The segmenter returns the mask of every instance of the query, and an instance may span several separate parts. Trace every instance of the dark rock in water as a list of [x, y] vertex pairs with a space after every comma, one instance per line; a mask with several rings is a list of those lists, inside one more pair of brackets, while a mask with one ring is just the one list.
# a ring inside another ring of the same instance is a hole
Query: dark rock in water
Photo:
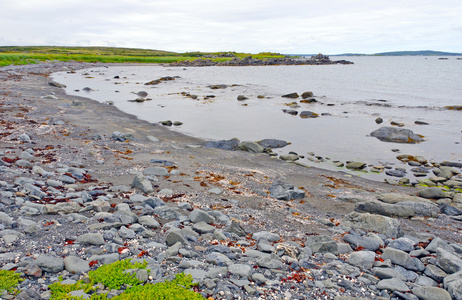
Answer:
[[295, 92], [293, 93], [286, 94], [281, 96], [287, 98], [292, 98], [294, 99], [299, 97], [299, 95]]
[[298, 111], [294, 110], [286, 109], [281, 110], [285, 113], [293, 115], [297, 115], [298, 113]]
[[380, 118], [376, 118], [375, 122], [378, 124], [379, 124], [383, 123], [383, 119], [379, 117]]
[[332, 114], [328, 113], [321, 113], [322, 116], [332, 116]]
[[386, 173], [386, 174], [390, 176], [399, 177], [404, 177], [406, 174], [406, 172], [402, 170], [388, 170], [384, 172]]
[[429, 125], [429, 123], [421, 121], [415, 121], [414, 123], [417, 125]]
[[66, 85], [58, 83], [54, 81], [50, 81], [48, 84], [51, 86], [61, 88], [66, 88]]
[[173, 122], [169, 120], [165, 120], [167, 121], [161, 121], [160, 123], [164, 126], [172, 126], [173, 124]]
[[454, 167], [462, 168], [462, 163], [455, 162], [451, 162], [445, 161], [446, 162], [443, 162], [439, 165], [443, 166]]
[[250, 98], [243, 96], [245, 95], [239, 95], [237, 98], [238, 101], [241, 101], [249, 99]]
[[271, 139], [264, 139], [260, 141], [259, 140], [258, 144], [265, 148], [280, 148], [284, 147], [288, 145], [288, 142], [284, 141], [285, 140]]
[[400, 123], [398, 122], [392, 121], [390, 124], [394, 126], [403, 127], [405, 126], [404, 123]]
[[313, 97], [313, 92], [309, 91], [302, 93], [301, 97], [304, 99], [306, 99], [312, 97]]
[[401, 143], [416, 143], [424, 141], [424, 139], [412, 131], [408, 129], [389, 127], [383, 127], [371, 132], [370, 135], [377, 138], [382, 141], [388, 142]]
[[138, 96], [143, 97], [147, 97], [148, 95], [149, 94], [145, 91], [141, 91], [137, 93]]
[[304, 198], [305, 194], [306, 193], [302, 190], [296, 189], [295, 190], [293, 185], [280, 181], [275, 181], [271, 186], [269, 190], [270, 192], [270, 196], [276, 199], [281, 200], [289, 201], [295, 199], [300, 199]]
[[85, 91], [90, 92], [88, 91], [92, 91], [94, 90], [89, 87], [85, 87], [81, 90]]
[[145, 85], [156, 85], [162, 82], [167, 81], [175, 80], [177, 78], [181, 78], [178, 76], [165, 76], [167, 77], [162, 77], [158, 79], [154, 80], [151, 81], [144, 84]]
[[227, 85], [223, 84], [219, 84], [215, 85], [210, 85], [209, 88], [212, 89], [226, 89], [227, 87]]
[[117, 75], [112, 78], [114, 79], [120, 79], [120, 76]]
[[440, 211], [443, 215], [444, 214], [451, 216], [455, 216], [462, 215], [462, 210], [459, 209], [446, 203], [442, 203], [439, 205]]
[[301, 103], [317, 103], [318, 101], [316, 99], [312, 98], [308, 99], [306, 99], [298, 101]]
[[238, 147], [240, 142], [238, 139], [232, 139], [230, 140], [224, 140], [214, 141], [210, 141], [205, 144], [205, 147], [210, 148], [215, 148], [232, 151], [237, 150]]
[[317, 118], [319, 115], [313, 112], [309, 111], [303, 111], [300, 113], [300, 117], [303, 118]]

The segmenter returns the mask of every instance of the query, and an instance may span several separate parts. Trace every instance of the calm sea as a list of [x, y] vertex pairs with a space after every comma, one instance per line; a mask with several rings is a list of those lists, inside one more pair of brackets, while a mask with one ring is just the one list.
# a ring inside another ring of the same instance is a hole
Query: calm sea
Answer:
[[[443, 60], [436, 57], [338, 57], [334, 58], [354, 61], [353, 65], [239, 67], [200, 67], [194, 68], [151, 66], [119, 66], [81, 70], [76, 73], [54, 73], [53, 79], [67, 85], [67, 93], [91, 98], [102, 102], [111, 101], [122, 110], [153, 123], [166, 120], [180, 121], [184, 124], [171, 129], [209, 140], [236, 138], [254, 141], [269, 138], [282, 139], [293, 143], [277, 152], [284, 153], [294, 151], [301, 155], [313, 152], [318, 156], [344, 161], [348, 160], [363, 161], [370, 164], [394, 163], [396, 167], [401, 165], [392, 149], [399, 149], [402, 154], [421, 155], [433, 161], [462, 161], [462, 111], [444, 110], [445, 105], [462, 105], [462, 61], [453, 56]], [[405, 127], [425, 136], [426, 142], [411, 145], [382, 142], [369, 136], [370, 132], [383, 126], [389, 126], [391, 121], [404, 123]], [[294, 92], [301, 93], [312, 90], [317, 103], [308, 104], [280, 96]], [[314, 119], [305, 119], [284, 113], [283, 109], [294, 109], [299, 112], [309, 110], [321, 116]], [[135, 93], [145, 91], [152, 100], [141, 103], [128, 102], [138, 97]], [[152, 86], [144, 83], [167, 76], [179, 76], [174, 79]], [[209, 85], [226, 84], [226, 89], [211, 89]], [[332, 163], [326, 162], [315, 166], [333, 169]], [[182, 92], [198, 96], [197, 100], [182, 96]], [[300, 107], [290, 108], [286, 104], [296, 101]], [[385, 122], [377, 126], [374, 120], [380, 116]], [[250, 98], [244, 101], [236, 101], [239, 94]], [[415, 125], [415, 121], [426, 122], [430, 125]], [[82, 91], [87, 86], [93, 91]], [[203, 99], [212, 94], [215, 98]], [[311, 164], [305, 158], [304, 163]], [[259, 94], [266, 98], [260, 99]]]

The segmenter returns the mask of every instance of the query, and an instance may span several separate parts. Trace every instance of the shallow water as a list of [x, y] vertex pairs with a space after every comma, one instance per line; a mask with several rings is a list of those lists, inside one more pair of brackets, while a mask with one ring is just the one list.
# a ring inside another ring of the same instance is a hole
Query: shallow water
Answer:
[[[284, 153], [293, 151], [306, 156], [308, 151], [335, 160], [359, 160], [373, 165], [388, 162], [401, 166], [391, 149], [399, 149], [402, 154], [421, 155], [433, 161], [461, 161], [462, 111], [453, 111], [441, 109], [447, 105], [462, 105], [462, 61], [452, 57], [447, 60], [440, 60], [436, 57], [348, 57], [355, 65], [297, 66], [236, 67], [204, 67], [192, 68], [152, 66], [119, 66], [81, 70], [74, 74], [62, 73], [53, 74], [54, 80], [67, 85], [67, 93], [91, 98], [102, 102], [111, 101], [122, 110], [153, 123], [166, 120], [180, 121], [185, 124], [171, 128], [196, 137], [214, 140], [236, 137], [242, 140], [260, 140], [266, 138], [274, 138], [286, 140], [293, 143], [277, 152]], [[390, 121], [403, 122], [406, 128], [425, 136], [426, 142], [411, 145], [382, 142], [368, 135], [374, 130], [383, 126], [389, 126]], [[319, 102], [314, 104], [298, 103], [297, 112], [308, 110], [320, 114], [325, 113], [332, 114], [314, 119], [305, 119], [283, 113], [281, 109], [291, 109], [284, 104], [302, 99], [282, 99], [281, 95], [293, 92], [301, 93], [312, 90]], [[145, 90], [153, 100], [140, 103], [128, 102], [138, 97], [134, 93]], [[180, 76], [174, 80], [162, 82], [154, 86], [148, 86], [143, 83], [166, 76]], [[229, 88], [214, 90], [208, 88], [214, 84], [226, 84]], [[197, 95], [198, 101], [184, 96], [181, 91]], [[323, 163], [315, 166], [333, 169], [332, 163]], [[244, 95], [250, 99], [243, 101], [236, 101], [238, 95]], [[385, 121], [378, 126], [374, 120], [379, 116]], [[415, 120], [426, 122], [431, 125], [414, 125]], [[384, 177], [379, 175], [370, 174], [365, 176], [375, 179]], [[204, 100], [205, 95], [216, 95], [213, 99]], [[88, 86], [94, 91], [86, 92], [81, 90]], [[257, 95], [264, 95], [265, 99], [258, 99]], [[311, 164], [305, 158], [304, 163]]]

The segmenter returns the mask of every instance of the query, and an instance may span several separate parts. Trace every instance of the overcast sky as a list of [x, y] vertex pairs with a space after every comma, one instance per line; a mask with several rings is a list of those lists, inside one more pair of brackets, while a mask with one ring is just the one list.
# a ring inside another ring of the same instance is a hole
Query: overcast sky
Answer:
[[269, 51], [288, 54], [317, 53], [334, 54], [350, 52], [365, 53], [405, 50], [433, 50], [462, 52], [462, 0], [317, 0], [288, 0], [284, 1], [266, 0], [236, 0], [232, 1], [212, 0], [6, 0], [0, 0], [0, 45], [114, 46], [166, 50], [179, 52], [194, 51], [234, 51], [254, 53]]

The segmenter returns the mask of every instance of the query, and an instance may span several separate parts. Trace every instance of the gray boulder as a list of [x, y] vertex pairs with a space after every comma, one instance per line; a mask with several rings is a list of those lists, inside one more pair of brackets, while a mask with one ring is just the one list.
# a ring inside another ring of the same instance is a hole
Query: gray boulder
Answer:
[[360, 212], [366, 212], [391, 217], [396, 217], [407, 218], [411, 217], [415, 215], [414, 209], [409, 206], [404, 206], [400, 205], [383, 203], [379, 202], [374, 202], [360, 202], [355, 205], [355, 211]]
[[395, 264], [403, 267], [409, 270], [416, 271], [423, 271], [425, 268], [424, 264], [418, 259], [410, 256], [409, 254], [401, 250], [391, 248], [387, 248], [383, 250], [382, 259], [386, 260], [390, 259], [391, 262]]
[[284, 141], [285, 140], [271, 139], [264, 139], [260, 141], [259, 140], [258, 144], [265, 148], [272, 148], [272, 149], [276, 148], [280, 148], [284, 147], [288, 145], [288, 142]]
[[405, 282], [397, 278], [393, 278], [389, 279], [384, 279], [380, 281], [377, 285], [377, 288], [381, 290], [397, 291], [401, 292], [405, 292], [410, 290], [408, 286], [405, 283]]
[[345, 241], [354, 246], [355, 249], [359, 247], [362, 247], [368, 250], [372, 251], [376, 251], [379, 249], [380, 245], [380, 241], [375, 238], [365, 236], [361, 236], [357, 235], [348, 234], [343, 237], [344, 242]]
[[357, 251], [359, 252], [355, 252], [351, 253], [347, 260], [347, 263], [351, 264], [365, 270], [370, 270], [373, 266], [375, 262], [375, 252], [371, 251]]
[[63, 259], [63, 261], [65, 270], [71, 273], [75, 273], [80, 274], [78, 273], [86, 272], [85, 273], [89, 271], [89, 266], [88, 262], [78, 257], [74, 256], [69, 256]]
[[199, 209], [195, 209], [189, 214], [189, 218], [193, 224], [194, 223], [205, 222], [205, 223], [210, 224], [214, 222], [215, 220], [215, 218], [204, 211]]
[[300, 113], [300, 117], [303, 118], [316, 118], [320, 116], [316, 113], [309, 111], [303, 111]]
[[417, 296], [419, 299], [424, 300], [431, 300], [435, 299], [442, 300], [450, 300], [452, 299], [450, 294], [445, 290], [441, 288], [436, 287], [424, 286], [417, 286], [412, 289], [413, 294]]
[[205, 144], [206, 149], [207, 148], [216, 148], [224, 150], [228, 150], [232, 151], [237, 150], [239, 144], [239, 140], [237, 139], [230, 139], [232, 140], [228, 140], [210, 141]]
[[269, 190], [270, 192], [270, 196], [276, 199], [281, 200], [289, 201], [295, 199], [300, 199], [304, 198], [305, 194], [306, 193], [302, 190], [296, 189], [295, 190], [293, 185], [280, 181], [275, 181], [271, 186]]
[[448, 274], [452, 274], [458, 272], [462, 270], [462, 259], [461, 259], [457, 256], [441, 248], [438, 248], [436, 252], [437, 256], [437, 265]]
[[428, 187], [430, 188], [426, 188], [419, 191], [419, 196], [423, 198], [430, 199], [436, 199], [445, 198], [447, 197], [443, 191], [439, 188], [435, 187]]
[[443, 280], [444, 286], [444, 288], [448, 291], [452, 298], [452, 299], [461, 300], [462, 298], [462, 271], [458, 272], [448, 276]]
[[404, 234], [401, 229], [400, 222], [397, 220], [389, 217], [367, 213], [362, 213], [354, 212], [345, 216], [343, 220], [341, 221], [341, 225], [352, 228], [357, 228], [369, 231], [373, 231], [384, 234], [390, 238], [397, 238], [403, 236]]
[[264, 150], [264, 148], [260, 145], [257, 143], [249, 141], [243, 141], [238, 145], [238, 149], [242, 151], [245, 151], [253, 153], [262, 153]]
[[305, 244], [305, 246], [309, 248], [315, 253], [327, 253], [338, 254], [338, 246], [336, 242], [329, 236], [325, 235], [318, 235], [316, 236], [311, 236], [307, 237]]
[[412, 131], [408, 129], [391, 127], [383, 127], [371, 132], [370, 135], [382, 141], [388, 142], [401, 143], [416, 143], [424, 141], [424, 139]]
[[136, 188], [140, 190], [145, 193], [152, 193], [154, 190], [151, 183], [147, 178], [142, 175], [137, 175], [134, 179], [131, 185], [134, 188]]
[[43, 254], [42, 254], [36, 259], [35, 264], [40, 267], [43, 271], [52, 273], [56, 273], [60, 272], [64, 269], [64, 265], [63, 260], [54, 256]]

